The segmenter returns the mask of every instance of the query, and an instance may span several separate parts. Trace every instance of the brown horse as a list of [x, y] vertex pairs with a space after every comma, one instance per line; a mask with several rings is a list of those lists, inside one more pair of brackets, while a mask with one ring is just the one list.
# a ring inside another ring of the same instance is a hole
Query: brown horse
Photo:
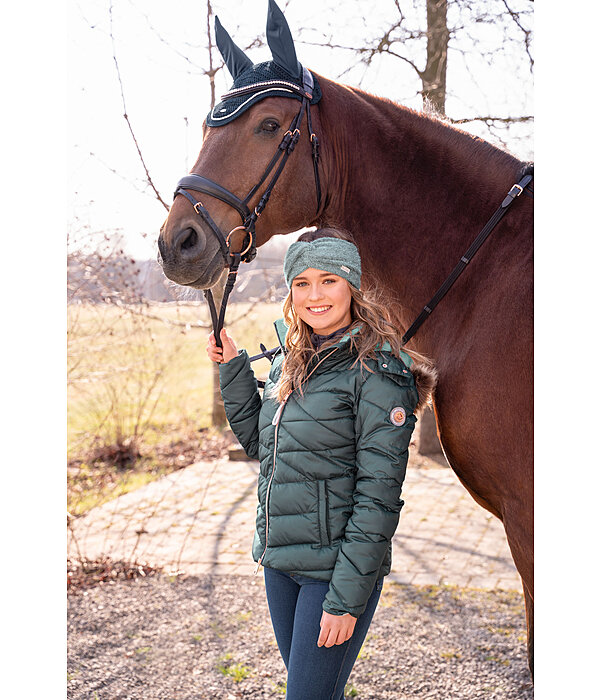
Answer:
[[[258, 247], [277, 234], [285, 234], [309, 226], [340, 225], [352, 233], [361, 252], [365, 284], [377, 283], [387, 294], [400, 326], [406, 329], [429, 300], [511, 188], [524, 164], [513, 156], [438, 119], [316, 75], [323, 97], [312, 109], [313, 129], [320, 141], [319, 173], [322, 197], [318, 213], [309, 136], [302, 125], [300, 138], [255, 229]], [[522, 579], [526, 603], [530, 665], [532, 660], [533, 618], [533, 490], [532, 391], [533, 199], [519, 197], [466, 270], [409, 345], [434, 359], [439, 375], [434, 405], [440, 440], [450, 465], [475, 500], [502, 521], [514, 561]], [[203, 145], [192, 172], [209, 178], [242, 197], [258, 181], [299, 107], [298, 101], [284, 97], [269, 97], [258, 101], [233, 121], [219, 128], [205, 127]], [[161, 230], [159, 243], [165, 275], [178, 283], [201, 288], [213, 287], [223, 272], [223, 259], [215, 236], [184, 197], [177, 197]], [[227, 203], [203, 194], [201, 200], [223, 232], [239, 226], [239, 215]], [[249, 204], [260, 200], [261, 187]], [[235, 245], [242, 246], [243, 231]]]

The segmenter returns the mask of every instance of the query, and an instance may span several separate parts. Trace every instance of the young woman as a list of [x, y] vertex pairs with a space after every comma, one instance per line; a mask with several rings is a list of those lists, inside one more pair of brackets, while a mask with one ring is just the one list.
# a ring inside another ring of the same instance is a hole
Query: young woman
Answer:
[[220, 384], [229, 425], [251, 459], [260, 459], [256, 529], [253, 547], [254, 560], [264, 567], [266, 593], [276, 639], [288, 673], [286, 699], [291, 700], [339, 700], [366, 635], [391, 564], [391, 542], [404, 500], [400, 498], [416, 411], [428, 401], [436, 378], [423, 357], [402, 350], [398, 331], [391, 325], [386, 309], [361, 289], [361, 262], [357, 248], [344, 233], [331, 229], [322, 229], [302, 235], [286, 252], [283, 271], [290, 291], [283, 305], [285, 327], [277, 325], [286, 354], [276, 356], [261, 399], [246, 351], [239, 351], [224, 329], [221, 336], [223, 348], [218, 348], [211, 334], [207, 351], [211, 360], [220, 363]]

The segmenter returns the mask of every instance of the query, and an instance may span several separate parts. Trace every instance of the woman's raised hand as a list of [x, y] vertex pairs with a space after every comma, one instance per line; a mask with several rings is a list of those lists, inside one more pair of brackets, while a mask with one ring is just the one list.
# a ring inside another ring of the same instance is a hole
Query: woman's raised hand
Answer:
[[211, 361], [219, 363], [226, 363], [238, 355], [238, 350], [233, 340], [228, 335], [225, 329], [223, 328], [220, 333], [222, 345], [222, 348], [217, 347], [216, 341], [214, 335], [214, 331], [209, 335], [207, 348], [207, 353]]

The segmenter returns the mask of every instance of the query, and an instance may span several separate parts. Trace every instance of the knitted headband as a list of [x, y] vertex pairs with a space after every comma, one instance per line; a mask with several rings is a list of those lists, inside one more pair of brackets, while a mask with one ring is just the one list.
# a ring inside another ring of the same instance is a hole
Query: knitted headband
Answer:
[[321, 270], [337, 275], [345, 279], [356, 288], [360, 290], [361, 276], [361, 260], [357, 247], [352, 243], [342, 239], [327, 237], [323, 237], [310, 242], [300, 241], [293, 243], [287, 250], [284, 261], [284, 278], [289, 289], [293, 279], [309, 268]]

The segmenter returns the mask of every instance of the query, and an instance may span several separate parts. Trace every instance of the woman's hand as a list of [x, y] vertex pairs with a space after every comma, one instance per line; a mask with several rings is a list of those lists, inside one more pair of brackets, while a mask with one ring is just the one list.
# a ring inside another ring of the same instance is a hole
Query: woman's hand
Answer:
[[327, 613], [324, 610], [319, 624], [321, 629], [317, 643], [318, 647], [324, 646], [329, 647], [336, 645], [342, 644], [352, 636], [357, 619], [348, 613], [340, 616]]
[[207, 348], [206, 349], [210, 360], [219, 363], [226, 363], [238, 355], [238, 351], [234, 342], [227, 334], [226, 330], [223, 328], [220, 334], [221, 338], [222, 348], [217, 347], [216, 341], [214, 335], [214, 331], [209, 335]]

